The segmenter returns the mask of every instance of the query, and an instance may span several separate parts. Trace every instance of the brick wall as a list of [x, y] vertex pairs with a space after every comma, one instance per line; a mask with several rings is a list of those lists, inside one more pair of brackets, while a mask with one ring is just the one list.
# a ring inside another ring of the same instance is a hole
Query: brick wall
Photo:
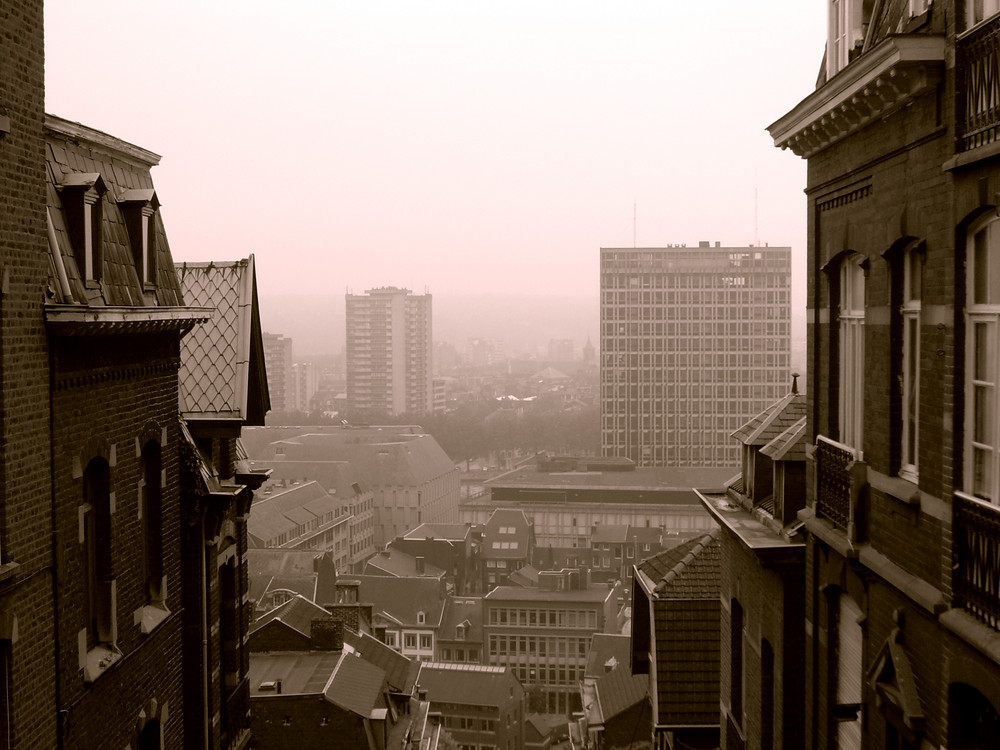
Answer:
[[0, 453], [0, 561], [19, 563], [16, 572], [0, 581], [0, 613], [17, 618], [18, 638], [10, 647], [9, 708], [12, 714], [9, 728], [13, 748], [50, 748], [56, 745], [54, 651], [51, 558], [51, 502], [49, 468], [48, 364], [42, 307], [48, 275], [45, 209], [44, 70], [43, 3], [39, 0], [0, 0], [0, 16], [4, 24], [3, 61], [0, 65], [0, 113], [10, 118], [9, 132], [0, 134], [0, 185], [3, 207], [0, 217]]
[[318, 695], [273, 695], [252, 698], [252, 730], [255, 746], [264, 750], [294, 747], [300, 750], [323, 750], [334, 747], [346, 750], [368, 750], [369, 746], [362, 718], [335, 706]]

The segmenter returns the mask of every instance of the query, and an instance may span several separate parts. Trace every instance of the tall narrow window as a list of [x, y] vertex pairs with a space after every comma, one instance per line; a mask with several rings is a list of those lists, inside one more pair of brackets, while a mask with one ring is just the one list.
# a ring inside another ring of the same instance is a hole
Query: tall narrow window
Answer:
[[144, 576], [146, 587], [147, 604], [160, 603], [163, 599], [163, 546], [162, 542], [163, 526], [162, 491], [161, 483], [162, 469], [161, 449], [157, 442], [149, 442], [142, 451], [143, 480], [141, 490], [144, 563]]
[[769, 748], [773, 747], [774, 729], [775, 682], [774, 677], [774, 653], [769, 641], [763, 639], [761, 643], [761, 662], [760, 685], [761, 713], [761, 748]]
[[997, 378], [1000, 367], [997, 342], [997, 331], [1000, 320], [1000, 223], [994, 220], [975, 229], [968, 238], [967, 253], [966, 340], [965, 373], [965, 404], [963, 485], [966, 492], [993, 503], [998, 503], [998, 460], [1000, 441], [997, 416]]
[[1000, 0], [969, 0], [965, 3], [967, 27], [971, 27], [979, 23], [1000, 11]]
[[95, 283], [101, 281], [103, 268], [102, 239], [102, 205], [106, 187], [99, 173], [72, 173], [65, 176], [60, 186], [64, 211], [71, 243], [80, 276], [86, 283]]
[[918, 245], [912, 245], [904, 251], [902, 262], [902, 303], [901, 307], [902, 331], [900, 374], [901, 378], [901, 416], [900, 475], [915, 482], [918, 471], [918, 456], [920, 361], [920, 322], [923, 256]]
[[81, 551], [84, 572], [86, 625], [88, 649], [100, 643], [110, 643], [114, 641], [113, 622], [113, 589], [111, 543], [110, 472], [108, 463], [102, 458], [94, 458], [88, 465], [83, 475], [84, 493], [84, 503], [81, 509], [82, 520]]
[[132, 189], [124, 191], [119, 201], [129, 237], [138, 280], [145, 289], [155, 285], [156, 274], [156, 244], [155, 217], [160, 203], [151, 187], [146, 189]]
[[860, 0], [829, 0], [828, 13], [827, 66], [827, 77], [831, 78], [850, 63], [852, 51], [863, 41], [867, 25], [866, 6], [871, 4]]
[[856, 255], [844, 260], [840, 270], [840, 293], [838, 323], [839, 345], [839, 437], [840, 441], [859, 450], [863, 449], [864, 377], [865, 272], [862, 266], [863, 256]]
[[731, 678], [730, 687], [730, 713], [733, 721], [742, 727], [743, 719], [743, 614], [741, 604], [734, 598], [731, 602], [730, 665]]
[[860, 710], [862, 693], [863, 635], [860, 623], [862, 613], [859, 607], [849, 595], [841, 593], [839, 597], [837, 619], [836, 662], [837, 682], [834, 718], [837, 722], [837, 747], [843, 750], [861, 750], [861, 719]]
[[238, 686], [241, 655], [240, 644], [240, 612], [238, 594], [238, 571], [235, 556], [219, 567], [220, 606], [221, 669], [226, 695]]

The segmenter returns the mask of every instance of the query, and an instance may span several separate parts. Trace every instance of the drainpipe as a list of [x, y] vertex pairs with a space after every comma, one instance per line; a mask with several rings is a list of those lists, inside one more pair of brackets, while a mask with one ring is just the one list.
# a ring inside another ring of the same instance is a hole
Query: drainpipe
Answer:
[[205, 544], [205, 516], [203, 511], [199, 542], [201, 575], [201, 618], [202, 640], [202, 662], [201, 667], [202, 688], [204, 749], [209, 750], [210, 746], [210, 720], [209, 711], [210, 707], [208, 669], [208, 630], [207, 621], [208, 617], [207, 568]]

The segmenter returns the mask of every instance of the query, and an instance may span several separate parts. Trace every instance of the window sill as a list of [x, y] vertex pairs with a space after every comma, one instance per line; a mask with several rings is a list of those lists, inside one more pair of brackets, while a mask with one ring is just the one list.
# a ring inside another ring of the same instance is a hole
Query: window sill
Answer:
[[92, 683], [103, 674], [114, 664], [122, 658], [122, 653], [116, 646], [102, 643], [89, 650], [86, 656], [86, 663], [84, 667], [84, 682]]
[[19, 564], [15, 562], [10, 562], [0, 565], [0, 592], [9, 585], [12, 585], [15, 581], [16, 575], [19, 568]]
[[901, 475], [897, 477], [891, 477], [874, 470], [869, 466], [867, 480], [871, 487], [888, 495], [907, 505], [919, 505], [921, 500], [920, 491], [915, 482], [915, 474], [911, 480], [908, 476]]
[[148, 635], [161, 623], [168, 617], [171, 613], [164, 603], [154, 603], [142, 607], [136, 610], [134, 614], [134, 624], [140, 625], [140, 632], [144, 635]]

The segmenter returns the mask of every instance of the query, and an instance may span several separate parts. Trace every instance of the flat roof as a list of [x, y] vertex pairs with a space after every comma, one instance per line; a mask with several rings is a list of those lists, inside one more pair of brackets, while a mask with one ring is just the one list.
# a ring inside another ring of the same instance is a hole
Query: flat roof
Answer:
[[727, 481], [739, 472], [739, 467], [721, 468], [642, 467], [628, 471], [540, 471], [533, 465], [516, 469], [483, 482], [487, 488], [549, 489], [607, 489], [660, 491], [700, 489], [706, 491], [723, 491]]

